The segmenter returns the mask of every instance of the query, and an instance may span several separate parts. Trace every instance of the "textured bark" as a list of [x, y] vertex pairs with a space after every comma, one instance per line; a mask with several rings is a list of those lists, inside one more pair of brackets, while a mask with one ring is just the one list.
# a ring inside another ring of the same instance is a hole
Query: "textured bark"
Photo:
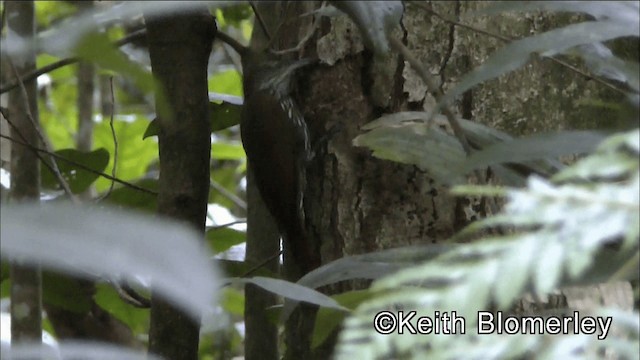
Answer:
[[[420, 79], [404, 60], [392, 52], [386, 59], [376, 59], [370, 50], [364, 48], [357, 27], [346, 17], [323, 18], [319, 29], [297, 56], [319, 58], [323, 65], [302, 69], [296, 97], [316, 140], [339, 123], [342, 129], [319, 152], [308, 168], [305, 209], [307, 232], [319, 249], [323, 264], [348, 255], [407, 245], [439, 243], [485, 212], [470, 199], [457, 199], [448, 194], [448, 189], [435, 183], [426, 172], [414, 167], [374, 158], [367, 149], [354, 147], [351, 142], [361, 131], [362, 126], [384, 114], [409, 110], [431, 110], [436, 102]], [[606, 108], [594, 112], [587, 107], [578, 105], [581, 100], [597, 98], [616, 99], [621, 97], [584, 77], [548, 60], [535, 61], [519, 70], [478, 86], [457, 99], [453, 111], [466, 118], [496, 127], [516, 135], [589, 125], [584, 119], [597, 123], [597, 119], [612, 118]], [[496, 39], [452, 25], [433, 15], [429, 9], [459, 22], [465, 13], [486, 6], [485, 2], [452, 2], [420, 2], [406, 4], [402, 25], [395, 33], [439, 81], [442, 90], [450, 89], [464, 74], [485, 61], [493, 51], [504, 44]], [[463, 22], [513, 37], [530, 36], [578, 19], [560, 15], [512, 13], [494, 17], [465, 17]], [[286, 19], [275, 34], [275, 48], [293, 47], [307, 34], [310, 18], [298, 16], [320, 4], [308, 2], [279, 2], [280, 10], [261, 14], [266, 18], [276, 17], [276, 24]], [[316, 352], [309, 349], [309, 335], [313, 326], [314, 312], [309, 309], [293, 313], [287, 325], [286, 359], [328, 358], [332, 348], [331, 340]], [[355, 281], [331, 287], [327, 291], [340, 292], [366, 285]]]
[[[13, 262], [10, 268], [11, 287], [10, 291], [11, 301], [11, 334], [13, 343], [25, 342], [40, 343], [42, 339], [42, 276], [39, 267], [25, 266]], [[19, 87], [9, 93], [9, 120], [13, 125], [11, 136], [40, 148], [39, 139], [36, 128], [39, 124], [37, 97], [37, 84], [35, 79], [24, 83], [24, 88]], [[40, 194], [40, 163], [36, 154], [24, 146], [13, 144], [11, 148], [11, 181], [10, 198], [13, 203], [38, 202]], [[35, 24], [34, 3], [30, 1], [5, 3], [9, 31], [7, 41], [14, 41], [13, 37], [32, 38], [35, 33]], [[35, 47], [31, 47], [22, 55], [10, 59], [19, 75], [35, 69]], [[8, 78], [15, 79], [15, 74], [9, 65], [10, 74]]]
[[[250, 360], [272, 360], [279, 359], [278, 342], [278, 327], [269, 320], [267, 309], [277, 303], [277, 297], [271, 293], [248, 283], [245, 287], [245, 359]], [[248, 166], [247, 183], [247, 202], [248, 206], [247, 221], [246, 260], [248, 264], [259, 264], [278, 253], [280, 249], [280, 235], [274, 219], [266, 207], [255, 184], [252, 173]], [[256, 22], [250, 45], [253, 49], [262, 49], [268, 44], [269, 40], [261, 30], [260, 26]], [[277, 3], [258, 3], [259, 14], [272, 14]], [[275, 273], [279, 270], [279, 259], [275, 259], [264, 266]], [[267, 15], [264, 19], [270, 28], [274, 28], [274, 17]]]
[[[204, 8], [199, 12], [175, 14], [161, 18], [146, 16], [150, 56], [153, 72], [162, 85], [170, 110], [165, 112], [160, 95], [156, 97], [156, 110], [159, 121], [159, 145], [160, 171], [158, 205], [158, 213], [187, 223], [204, 235], [209, 185], [210, 131], [208, 111], [207, 64], [216, 27], [209, 12]], [[198, 359], [199, 321], [192, 319], [154, 293], [152, 300], [150, 334], [150, 351], [169, 359]]]

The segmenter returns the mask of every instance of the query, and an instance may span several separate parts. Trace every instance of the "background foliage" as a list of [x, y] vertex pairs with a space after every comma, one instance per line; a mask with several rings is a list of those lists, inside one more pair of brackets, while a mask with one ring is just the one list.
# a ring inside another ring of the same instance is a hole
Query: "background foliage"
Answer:
[[[77, 80], [74, 65], [61, 68], [39, 78], [41, 95], [39, 101], [42, 130], [58, 155], [94, 169], [94, 173], [71, 163], [59, 163], [75, 194], [93, 187], [97, 198], [121, 209], [87, 212], [57, 204], [64, 196], [52, 175], [43, 171], [43, 199], [54, 204], [38, 210], [3, 204], [2, 227], [2, 259], [20, 257], [50, 264], [52, 268], [100, 280], [96, 303], [126, 324], [143, 342], [148, 331], [148, 312], [125, 304], [109, 284], [114, 278], [128, 278], [143, 288], [151, 277], [165, 280], [155, 285], [193, 314], [205, 313], [200, 358], [209, 359], [242, 354], [243, 283], [252, 283], [288, 299], [280, 311], [280, 320], [285, 319], [298, 300], [320, 305], [312, 345], [317, 346], [342, 324], [336, 357], [381, 358], [503, 358], [535, 354], [541, 358], [588, 357], [605, 348], [632, 359], [640, 351], [638, 312], [596, 308], [597, 314], [611, 314], [620, 330], [602, 342], [594, 343], [584, 336], [475, 336], [471, 327], [465, 336], [405, 336], [376, 334], [371, 326], [373, 314], [384, 309], [456, 309], [469, 320], [477, 310], [493, 307], [507, 311], [527, 293], [541, 296], [568, 285], [591, 285], [611, 280], [637, 280], [639, 223], [640, 139], [635, 118], [630, 121], [632, 130], [611, 134], [590, 131], [544, 134], [526, 139], [514, 139], [507, 134], [460, 120], [470, 140], [485, 149], [468, 158], [455, 136], [434, 126], [448, 122], [444, 117], [423, 113], [389, 113], [367, 126], [353, 144], [373, 150], [373, 156], [419, 166], [443, 183], [460, 184], [476, 168], [491, 166], [509, 187], [458, 187], [457, 194], [505, 197], [504, 211], [472, 225], [445, 246], [383, 252], [342, 259], [326, 265], [292, 284], [264, 272], [248, 279], [237, 278], [249, 270], [241, 261], [245, 234], [242, 224], [246, 211], [244, 188], [246, 163], [237, 128], [242, 82], [235, 55], [217, 43], [209, 67], [209, 88], [212, 112], [217, 124], [212, 135], [211, 189], [207, 238], [212, 254], [197, 246], [177, 253], [172, 239], [193, 236], [120, 210], [154, 211], [158, 160], [151, 93], [155, 86], [144, 47], [131, 43], [117, 49], [111, 45], [140, 25], [133, 16], [121, 17], [132, 20], [111, 22], [104, 33], [97, 34], [95, 26], [75, 18], [78, 9], [67, 2], [36, 2], [38, 29], [43, 38], [53, 40], [37, 55], [39, 69], [72, 54], [96, 65], [104, 89], [96, 92], [97, 101], [115, 104], [113, 121], [108, 112], [94, 112], [93, 153], [75, 151], [77, 130]], [[525, 3], [499, 3], [480, 15], [491, 16], [501, 11], [526, 10], [567, 11], [588, 14], [591, 20], [512, 42], [497, 50], [486, 63], [471, 72], [443, 97], [434, 113], [470, 87], [525, 66], [532, 57], [562, 55], [582, 62], [597, 76], [623, 86], [629, 103], [615, 105], [638, 112], [640, 88], [638, 62], [618, 58], [609, 50], [607, 40], [638, 35], [637, 2], [553, 2]], [[388, 25], [398, 16], [394, 9], [361, 2], [345, 10], [361, 27], [370, 23], [385, 25], [364, 32], [367, 41], [380, 55], [390, 50]], [[252, 30], [252, 11], [246, 3], [223, 7], [221, 2], [212, 7], [221, 30], [247, 42]], [[328, 297], [312, 289], [343, 280], [374, 279], [372, 288]], [[140, 11], [129, 5], [96, 9], [107, 20]], [[519, 176], [510, 171], [508, 163], [524, 163], [550, 178]], [[65, 297], [72, 288], [46, 288], [48, 302]], [[107, 173], [147, 190], [141, 191], [120, 183], [98, 176], [95, 172]], [[7, 300], [9, 277], [3, 260], [1, 297]], [[174, 265], [172, 278], [165, 278], [157, 260]], [[578, 154], [583, 157], [568, 166], [557, 157]], [[76, 25], [79, 39], [58, 41]], [[228, 279], [224, 281], [210, 266], [213, 257]], [[104, 253], [119, 254], [113, 262], [102, 263]], [[484, 238], [471, 244], [452, 244], [471, 237]], [[12, 53], [17, 45], [4, 42], [2, 52]], [[11, 178], [4, 163], [3, 179]]]

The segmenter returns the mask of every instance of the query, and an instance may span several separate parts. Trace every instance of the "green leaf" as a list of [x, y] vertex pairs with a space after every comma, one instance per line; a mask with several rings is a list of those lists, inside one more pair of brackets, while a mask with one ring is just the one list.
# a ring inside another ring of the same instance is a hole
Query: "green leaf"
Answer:
[[[107, 199], [107, 202], [116, 205], [120, 205], [130, 209], [139, 210], [154, 213], [157, 208], [157, 195], [142, 191], [123, 185], [118, 185], [111, 193]], [[158, 180], [152, 179], [144, 179], [133, 183], [133, 184], [146, 189], [157, 192], [158, 190]]]
[[204, 245], [200, 235], [184, 225], [163, 218], [161, 222], [156, 218], [135, 213], [102, 208], [74, 206], [59, 204], [49, 204], [4, 206], [0, 222], [2, 230], [2, 241], [0, 247], [3, 257], [13, 260], [18, 259], [26, 264], [39, 264], [44, 268], [50, 268], [80, 277], [97, 277], [125, 279], [135, 282], [138, 277], [152, 280], [154, 290], [197, 320], [214, 305], [215, 297], [219, 284], [217, 273], [211, 263], [209, 252]]
[[466, 156], [459, 142], [453, 137], [442, 130], [422, 123], [408, 123], [400, 126], [392, 127], [381, 126], [357, 137], [353, 141], [353, 145], [367, 147], [373, 151], [373, 155], [379, 158], [414, 165], [426, 171], [439, 182], [447, 184], [461, 182], [462, 178], [453, 173], [452, 169], [460, 168]]
[[207, 230], [206, 237], [215, 253], [223, 252], [227, 250], [233, 246], [240, 244], [246, 241], [246, 233], [232, 229], [228, 228], [214, 228]]
[[212, 144], [211, 149], [211, 158], [221, 160], [242, 160], [247, 159], [242, 144], [238, 142], [229, 142], [217, 141]]
[[[98, 172], [104, 172], [109, 161], [109, 154], [106, 149], [102, 148], [89, 152], [84, 152], [73, 149], [65, 149], [54, 152], [60, 156]], [[87, 189], [99, 176], [76, 165], [62, 160], [56, 160], [60, 172], [69, 185], [73, 193], [80, 193]], [[46, 188], [57, 189], [61, 187], [56, 177], [47, 166], [42, 166], [42, 186]]]
[[[240, 123], [242, 107], [243, 106], [224, 101], [221, 103], [209, 102], [210, 120], [211, 131], [213, 132], [225, 129]], [[153, 136], [157, 136], [159, 131], [157, 119], [153, 119], [149, 124], [144, 133], [143, 139]]]
[[245, 297], [242, 291], [229, 287], [225, 287], [222, 293], [220, 303], [223, 309], [229, 313], [235, 315], [239, 316], [243, 316], [244, 314]]
[[[322, 344], [328, 337], [342, 322], [345, 316], [345, 312], [327, 308], [320, 308], [316, 315], [316, 319], [312, 336], [312, 341], [311, 348], [316, 348]], [[372, 297], [372, 293], [368, 290], [354, 290], [332, 296], [337, 302], [349, 309], [354, 310], [358, 305]]]
[[42, 295], [44, 303], [69, 311], [77, 313], [87, 313], [91, 308], [92, 304], [90, 294], [81, 285], [77, 280], [69, 277], [54, 273], [45, 271], [42, 275]]
[[98, 283], [96, 286], [96, 293], [94, 296], [94, 301], [102, 308], [129, 327], [134, 334], [142, 335], [148, 333], [149, 315], [149, 310], [137, 308], [123, 301], [117, 291], [111, 285], [103, 283]]
[[208, 90], [211, 92], [237, 96], [243, 96], [242, 80], [242, 76], [234, 69], [232, 70], [222, 71], [215, 74], [209, 77], [208, 86]]
[[159, 127], [157, 118], [154, 118], [149, 124], [145, 131], [143, 135], [143, 139], [145, 139], [152, 136], [157, 136], [159, 132]]
[[171, 114], [171, 109], [161, 86], [158, 85], [152, 74], [139, 64], [132, 61], [121, 51], [113, 45], [106, 34], [91, 32], [84, 36], [78, 43], [76, 47], [76, 53], [83, 59], [94, 63], [102, 68], [114, 71], [133, 82], [140, 90], [147, 94], [155, 94], [157, 103], [160, 109], [158, 110], [160, 114]]
[[239, 124], [240, 122], [242, 107], [241, 105], [234, 104], [227, 102], [223, 102], [219, 104], [210, 101], [211, 130], [215, 132]]
[[[149, 122], [145, 116], [134, 114], [134, 121], [123, 121], [116, 117], [114, 123], [118, 145], [118, 156], [116, 177], [122, 180], [129, 181], [135, 181], [147, 175], [148, 169], [153, 164], [158, 161], [158, 143], [155, 141], [146, 141], [140, 138]], [[114, 152], [114, 142], [112, 133], [108, 121], [103, 121], [94, 127], [94, 146], [98, 146], [106, 148], [112, 155]], [[111, 184], [110, 180], [101, 177], [95, 184], [97, 191], [101, 192], [109, 188]], [[108, 167], [110, 173], [113, 166], [113, 156]]]

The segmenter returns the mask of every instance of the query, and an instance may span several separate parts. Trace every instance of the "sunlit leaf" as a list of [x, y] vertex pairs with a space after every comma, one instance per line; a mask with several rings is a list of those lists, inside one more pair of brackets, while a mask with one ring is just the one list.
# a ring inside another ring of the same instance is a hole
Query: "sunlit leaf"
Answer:
[[110, 279], [127, 279], [135, 282], [137, 276], [151, 280], [153, 288], [195, 318], [213, 306], [218, 282], [218, 278], [209, 259], [208, 252], [199, 236], [189, 229], [164, 219], [162, 221], [130, 212], [57, 204], [53, 205], [20, 205], [3, 207], [1, 222], [2, 239], [1, 252], [4, 259], [19, 259], [26, 263], [38, 263], [45, 267], [82, 277], [102, 277]]
[[242, 78], [238, 71], [234, 70], [227, 70], [216, 73], [209, 77], [208, 84], [208, 88], [210, 92], [218, 93], [236, 96], [243, 96], [242, 83]]
[[[60, 172], [67, 182], [73, 193], [79, 193], [85, 190], [100, 176], [95, 173], [85, 170], [84, 166], [97, 172], [104, 172], [109, 161], [109, 154], [107, 150], [101, 148], [90, 152], [84, 152], [73, 149], [65, 149], [54, 152], [63, 158], [68, 159], [83, 166], [79, 166], [62, 160], [56, 160]], [[57, 178], [47, 166], [42, 166], [42, 186], [48, 188], [60, 189], [60, 184]]]
[[96, 284], [96, 293], [94, 296], [94, 301], [103, 309], [128, 326], [132, 330], [133, 334], [143, 334], [147, 333], [149, 324], [149, 310], [137, 308], [123, 301], [118, 293], [113, 286], [103, 283]]
[[224, 252], [233, 246], [240, 244], [246, 241], [246, 234], [243, 232], [228, 228], [215, 228], [207, 230], [206, 235], [207, 239], [211, 245], [212, 249], [216, 253]]
[[211, 156], [213, 159], [226, 160], [244, 160], [246, 157], [242, 144], [237, 142], [227, 142], [217, 141], [212, 144], [211, 149]]
[[[345, 316], [345, 312], [327, 308], [320, 308], [316, 315], [316, 319], [312, 336], [311, 348], [315, 348], [322, 344], [334, 330], [336, 330], [343, 320]], [[331, 296], [342, 305], [353, 310], [362, 302], [372, 297], [372, 293], [368, 290], [355, 290]]]

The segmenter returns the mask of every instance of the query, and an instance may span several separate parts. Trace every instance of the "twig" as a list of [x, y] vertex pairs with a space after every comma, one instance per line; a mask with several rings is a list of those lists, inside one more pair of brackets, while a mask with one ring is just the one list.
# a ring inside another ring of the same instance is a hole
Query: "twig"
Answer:
[[222, 195], [231, 201], [237, 206], [244, 210], [248, 209], [247, 208], [247, 204], [241, 199], [234, 194], [230, 192], [220, 184], [213, 180], [210, 180], [210, 186], [212, 187]]
[[275, 254], [265, 259], [245, 272], [245, 273], [240, 276], [240, 278], [244, 278], [249, 276], [266, 265], [268, 263], [276, 259], [282, 255], [282, 249]]
[[[438, 87], [435, 81], [429, 72], [424, 67], [421, 63], [402, 42], [395, 37], [391, 36], [390, 41], [391, 46], [403, 56], [410, 64], [426, 84], [429, 90], [434, 96], [439, 103], [444, 95]], [[472, 150], [462, 128], [455, 115], [448, 104], [443, 104], [443, 112], [447, 118], [452, 129], [455, 135], [462, 146], [466, 154], [470, 155]]]
[[[33, 117], [29, 104], [29, 96], [23, 81], [17, 71], [11, 59], [7, 59], [8, 62], [19, 84], [20, 89], [23, 96], [23, 100], [25, 104], [26, 115], [43, 146], [52, 153], [50, 146], [44, 137], [39, 126]], [[72, 192], [66, 180], [61, 173], [54, 158], [50, 156], [51, 164], [51, 168], [53, 169], [53, 173], [67, 195], [74, 204], [80, 204], [80, 202]]]
[[[110, 123], [109, 123], [114, 145], [114, 151], [112, 171], [111, 174], [113, 178], [116, 178], [117, 165], [118, 155], [118, 144], [116, 132], [114, 126], [115, 100], [113, 85], [113, 76], [110, 76], [110, 86], [111, 104]], [[109, 188], [105, 194], [98, 201], [102, 201], [109, 197], [112, 192], [114, 188], [115, 182], [112, 180]]]
[[[400, 52], [427, 85], [428, 89], [436, 99], [438, 103], [442, 103], [443, 91], [439, 88], [431, 75], [405, 45], [395, 37], [391, 36], [390, 41], [391, 47]], [[472, 149], [469, 144], [465, 134], [457, 118], [447, 103], [442, 104], [442, 110], [446, 117], [455, 135], [462, 146], [467, 156], [471, 155]], [[493, 214], [496, 214], [498, 207], [493, 198], [488, 198], [488, 204]], [[487, 182], [479, 170], [475, 170], [474, 174], [479, 184], [484, 184]], [[435, 114], [431, 114], [432, 118]]]
[[[304, 38], [300, 40], [296, 46], [292, 48], [280, 50], [272, 50], [272, 54], [273, 53], [277, 55], [282, 55], [293, 52], [297, 52], [301, 50], [316, 32], [322, 18], [321, 16], [317, 16], [313, 21], [311, 28], [305, 35]], [[320, 10], [326, 6], [326, 1], [323, 1], [319, 9]], [[304, 16], [304, 14], [300, 16]]]
[[241, 219], [234, 221], [220, 225], [212, 226], [207, 228], [207, 232], [209, 230], [216, 230], [224, 228], [227, 228], [234, 225], [247, 223], [246, 222], [246, 219]]
[[232, 47], [241, 57], [248, 53], [249, 51], [248, 47], [244, 46], [241, 44], [236, 40], [224, 32], [218, 31], [216, 34], [216, 38], [222, 41]]
[[[157, 195], [158, 193], [152, 190], [144, 188], [134, 184], [114, 177], [105, 173], [93, 169], [85, 165], [62, 156], [53, 152], [40, 148], [28, 143], [0, 133], [0, 137], [29, 148], [36, 153], [43, 153], [49, 156], [73, 165], [83, 170], [116, 182], [132, 189], [153, 195]], [[40, 157], [45, 165], [50, 165], [45, 161]], [[13, 125], [8, 121], [10, 125]]]
[[249, 3], [259, 24], [263, 31], [269, 43], [271, 42], [272, 37], [267, 27], [265, 22], [263, 20], [256, 6], [253, 1], [249, 1]]
[[18, 135], [23, 141], [17, 141], [10, 137], [2, 134], [0, 134], [0, 137], [5, 138], [13, 142], [23, 145], [32, 150], [35, 155], [51, 172], [51, 173], [55, 173], [55, 171], [51, 164], [45, 160], [39, 152], [33, 150], [33, 146], [28, 142], [26, 138], [19, 129], [12, 121], [6, 113], [5, 114], [4, 108], [0, 108], [0, 111], [13, 131], [17, 133]]
[[[36, 78], [41, 75], [51, 72], [67, 65], [74, 64], [81, 60], [77, 57], [71, 57], [69, 58], [63, 59], [23, 75], [22, 79], [26, 82]], [[114, 43], [115, 46], [119, 47], [136, 40], [146, 35], [146, 30], [139, 30], [122, 38]], [[19, 86], [18, 81], [14, 81], [6, 85], [0, 87], [0, 94], [7, 92]]]

